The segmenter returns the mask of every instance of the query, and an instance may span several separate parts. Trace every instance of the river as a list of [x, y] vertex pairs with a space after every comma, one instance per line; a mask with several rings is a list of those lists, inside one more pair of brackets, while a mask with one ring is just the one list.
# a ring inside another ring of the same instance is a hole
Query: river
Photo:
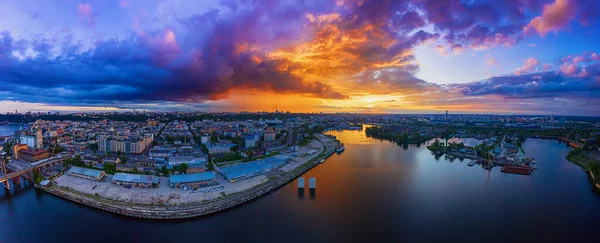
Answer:
[[497, 166], [490, 172], [477, 166], [467, 167], [468, 160], [448, 160], [444, 157], [437, 159], [423, 146], [410, 146], [405, 149], [389, 142], [365, 137], [364, 131], [336, 131], [331, 133], [345, 143], [346, 150], [307, 172], [303, 177], [317, 177], [316, 193], [298, 193], [296, 180], [252, 202], [210, 216], [187, 220], [169, 221], [143, 220], [119, 216], [78, 205], [39, 191], [29, 186], [8, 192], [0, 191], [0, 230], [1, 242], [65, 242], [70, 241], [97, 242], [147, 242], [170, 241], [182, 242], [223, 241], [229, 242], [370, 241], [398, 242], [453, 241], [467, 242], [478, 241], [530, 241], [541, 242], [558, 241], [569, 242], [586, 240], [588, 234], [595, 234], [600, 216], [600, 197], [594, 193], [586, 175], [581, 169], [564, 159], [570, 149], [556, 141], [548, 140], [530, 139], [524, 143], [525, 152], [534, 150], [539, 169], [530, 176], [503, 174]]
[[18, 125], [0, 125], [0, 136], [2, 136], [13, 135], [15, 130], [16, 131], [19, 130], [20, 126]]

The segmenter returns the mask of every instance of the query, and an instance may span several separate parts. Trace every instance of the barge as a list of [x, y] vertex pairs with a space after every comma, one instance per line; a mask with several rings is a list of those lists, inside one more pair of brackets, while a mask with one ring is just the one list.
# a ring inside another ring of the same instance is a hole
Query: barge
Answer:
[[502, 172], [507, 173], [516, 174], [527, 175], [531, 175], [533, 170], [531, 167], [527, 166], [519, 166], [505, 165], [501, 170]]

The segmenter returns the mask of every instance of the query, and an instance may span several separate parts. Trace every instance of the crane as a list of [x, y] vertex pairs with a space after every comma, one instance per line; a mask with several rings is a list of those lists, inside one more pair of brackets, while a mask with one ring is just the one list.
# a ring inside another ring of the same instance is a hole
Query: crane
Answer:
[[[68, 147], [71, 155], [74, 155], [74, 151], [73, 151], [71, 143], [68, 135], [65, 135], [64, 138], [66, 139]], [[58, 138], [55, 138], [54, 143], [53, 149], [52, 150], [52, 154], [51, 152], [50, 157], [54, 156], [58, 141]]]

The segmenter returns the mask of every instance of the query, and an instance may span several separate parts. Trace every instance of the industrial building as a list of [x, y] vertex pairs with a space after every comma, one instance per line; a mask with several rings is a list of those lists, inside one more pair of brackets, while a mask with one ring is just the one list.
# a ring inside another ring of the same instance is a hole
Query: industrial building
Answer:
[[27, 161], [32, 162], [38, 161], [49, 157], [49, 155], [48, 151], [43, 149], [39, 150], [22, 149], [18, 151], [20, 152], [19, 153], [18, 157]]
[[269, 171], [280, 167], [286, 164], [290, 157], [279, 155], [281, 156], [277, 156], [255, 161], [233, 166], [221, 168], [221, 173], [228, 181], [233, 182], [244, 179], [253, 177], [264, 173]]
[[187, 165], [199, 163], [195, 160], [197, 159], [191, 156], [175, 156], [173, 157], [169, 157], [168, 160], [168, 165], [171, 166], [177, 165], [178, 166], [185, 163]]
[[151, 149], [150, 148], [149, 155], [150, 157], [157, 158], [163, 158], [168, 157], [171, 155], [171, 151], [169, 149], [160, 147], [156, 147]]
[[184, 186], [195, 187], [203, 187], [217, 185], [216, 177], [213, 172], [205, 172], [201, 173], [190, 174], [178, 175], [170, 175], [169, 180], [170, 187], [180, 187]]
[[123, 173], [115, 173], [112, 179], [113, 184], [130, 186], [143, 187], [151, 187], [154, 185], [158, 185], [160, 181], [159, 178], [152, 175], [143, 175]]
[[100, 180], [105, 176], [105, 172], [97, 170], [89, 169], [74, 166], [69, 169], [68, 174], [69, 175], [91, 180], [99, 181]]
[[20, 142], [21, 144], [25, 144], [30, 148], [35, 148], [36, 144], [36, 138], [34, 136], [30, 135], [21, 135], [20, 138]]
[[28, 145], [26, 144], [17, 144], [13, 146], [13, 153], [12, 153], [15, 159], [20, 159], [19, 155], [19, 151], [28, 149]]

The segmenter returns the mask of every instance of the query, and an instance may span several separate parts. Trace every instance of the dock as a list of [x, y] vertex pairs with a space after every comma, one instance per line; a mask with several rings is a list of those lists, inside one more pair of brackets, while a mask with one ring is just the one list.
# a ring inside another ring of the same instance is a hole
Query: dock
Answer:
[[468, 166], [473, 166], [478, 162], [476, 160], [472, 160], [472, 161], [468, 163]]

